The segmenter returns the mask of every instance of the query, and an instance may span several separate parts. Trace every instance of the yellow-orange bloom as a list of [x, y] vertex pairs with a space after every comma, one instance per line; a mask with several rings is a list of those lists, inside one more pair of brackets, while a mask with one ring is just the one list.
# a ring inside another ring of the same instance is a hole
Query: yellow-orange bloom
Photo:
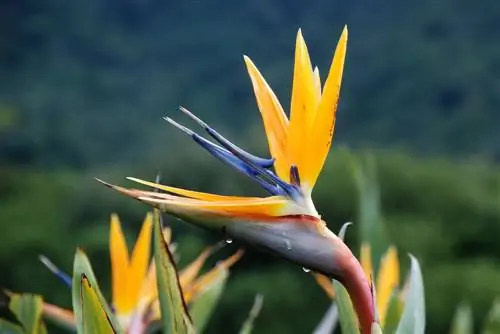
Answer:
[[[112, 307], [122, 328], [126, 331], [133, 326], [136, 329], [145, 329], [149, 323], [160, 318], [155, 266], [151, 258], [152, 214], [148, 213], [145, 219], [134, 247], [130, 255], [118, 216], [114, 213], [111, 217], [109, 241], [111, 268]], [[179, 273], [179, 281], [187, 304], [193, 301], [204, 292], [204, 288], [211, 285], [218, 277], [219, 271], [230, 267], [243, 255], [241, 250], [230, 257], [220, 262], [216, 266], [203, 275], [199, 275], [203, 265], [216, 248], [212, 246], [206, 248], [199, 256]], [[44, 315], [55, 320], [67, 327], [75, 326], [74, 314], [70, 311], [51, 304], [45, 303], [43, 307]], [[171, 233], [170, 228], [165, 228], [163, 232], [166, 242], [170, 245]]]

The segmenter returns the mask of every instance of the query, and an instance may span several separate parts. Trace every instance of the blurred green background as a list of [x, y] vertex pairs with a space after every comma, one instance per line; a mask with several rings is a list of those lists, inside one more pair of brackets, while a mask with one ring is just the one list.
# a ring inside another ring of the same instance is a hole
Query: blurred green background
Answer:
[[[262, 194], [260, 189], [207, 154], [161, 119], [166, 114], [178, 117], [177, 105], [186, 106], [243, 147], [267, 156], [263, 128], [241, 55], [250, 55], [276, 92], [288, 110], [292, 74], [294, 42], [298, 27], [302, 28], [314, 64], [319, 66], [323, 81], [343, 25], [349, 26], [349, 46], [333, 149], [313, 195], [320, 213], [333, 230], [357, 218], [357, 194], [345, 149], [360, 155], [368, 152], [375, 155], [381, 191], [382, 210], [388, 234], [398, 247], [406, 269], [408, 251], [416, 255], [422, 264], [427, 298], [428, 333], [446, 333], [456, 305], [465, 298], [471, 302], [479, 327], [495, 295], [500, 295], [500, 102], [500, 2], [492, 0], [325, 1], [271, 0], [237, 1], [105, 0], [69, 1], [3, 0], [0, 9], [0, 285], [12, 290], [40, 293], [50, 302], [70, 306], [70, 291], [38, 262], [37, 255], [43, 253], [69, 272], [76, 245], [87, 249], [104, 290], [109, 291], [108, 229], [110, 212], [117, 212], [125, 223], [130, 242], [134, 239], [148, 207], [113, 193], [93, 181], [93, 176], [124, 184], [123, 178], [132, 175], [150, 180], [161, 170], [163, 181], [171, 185], [227, 194]], [[265, 295], [264, 307], [255, 327], [258, 333], [310, 333], [326, 311], [329, 301], [311, 276], [297, 267], [249, 249], [243, 259], [234, 266], [229, 284], [209, 326], [208, 333], [235, 332], [245, 318], [257, 291]], [[180, 246], [181, 262], [188, 263], [207, 244], [219, 239], [168, 217]], [[357, 254], [356, 223], [346, 238]], [[228, 253], [237, 247], [234, 242], [223, 251]]]

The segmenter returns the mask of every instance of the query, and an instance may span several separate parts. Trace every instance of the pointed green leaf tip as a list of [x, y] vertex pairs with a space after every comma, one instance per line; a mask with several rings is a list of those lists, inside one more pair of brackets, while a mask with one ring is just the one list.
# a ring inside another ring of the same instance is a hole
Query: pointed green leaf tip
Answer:
[[72, 299], [73, 311], [75, 315], [77, 330], [78, 333], [92, 333], [90, 332], [85, 332], [84, 319], [82, 303], [82, 277], [84, 276], [99, 302], [103, 311], [108, 319], [114, 332], [121, 333], [122, 331], [109, 306], [103, 296], [100, 290], [89, 260], [83, 250], [77, 249], [74, 260], [73, 268], [72, 289]]
[[154, 209], [154, 257], [156, 268], [157, 282], [162, 320], [163, 325], [165, 329], [169, 328], [169, 333], [182, 334], [194, 334], [195, 331], [189, 315], [180, 285], [178, 274], [173, 257], [163, 236], [162, 229], [161, 216], [159, 210]]
[[338, 310], [337, 306], [335, 302], [333, 302], [320, 322], [315, 329], [313, 333], [314, 334], [329, 334], [334, 333], [336, 327], [338, 323]]
[[38, 334], [47, 333], [44, 323], [42, 321], [42, 309], [43, 301], [40, 296], [29, 294], [11, 294], [10, 297], [9, 308], [23, 327], [13, 323], [8, 323], [3, 321], [0, 325], [0, 333], [16, 333], [20, 330], [22, 331], [19, 333]]
[[450, 334], [474, 334], [473, 327], [473, 320], [472, 311], [469, 304], [465, 303], [461, 303], [457, 308], [453, 320], [451, 329]]
[[500, 332], [500, 297], [497, 297], [494, 301], [486, 319], [483, 329], [483, 334], [495, 334]]
[[387, 249], [388, 242], [381, 212], [380, 195], [380, 188], [377, 175], [377, 163], [375, 157], [370, 154], [364, 155], [357, 157], [352, 154], [347, 152], [353, 177], [358, 193], [358, 206], [359, 236], [361, 243], [369, 244], [371, 248], [371, 260], [376, 274], [379, 268], [380, 260]]
[[257, 294], [255, 298], [254, 303], [251, 309], [248, 317], [243, 324], [242, 328], [240, 330], [239, 334], [251, 334], [253, 329], [254, 323], [259, 313], [262, 308], [263, 302], [263, 297], [261, 294]]
[[198, 333], [202, 333], [212, 314], [223, 292], [230, 271], [226, 268], [222, 269], [218, 269], [218, 276], [210, 285], [206, 287], [199, 297], [196, 298], [192, 303], [189, 309], [193, 322], [195, 328]]
[[397, 327], [401, 318], [403, 312], [404, 306], [404, 301], [400, 298], [399, 294], [399, 290], [395, 290], [392, 295], [390, 299], [386, 314], [384, 327], [384, 331], [388, 333], [395, 333]]
[[80, 299], [81, 306], [82, 326], [83, 329], [81, 333], [88, 334], [98, 333], [107, 334], [111, 334], [116, 333], [111, 324], [110, 320], [103, 307], [96, 292], [91, 285], [86, 275], [82, 273], [80, 281], [80, 290], [81, 294]]
[[333, 279], [333, 284], [336, 295], [336, 302], [338, 309], [339, 316], [342, 333], [350, 333], [355, 334], [360, 333], [358, 323], [357, 316], [354, 310], [351, 300], [347, 291], [341, 283]]
[[379, 324], [375, 322], [372, 324], [371, 333], [372, 334], [381, 334], [383, 333], [381, 328]]
[[407, 282], [408, 288], [405, 300], [405, 307], [400, 322], [396, 331], [396, 334], [424, 334], [425, 330], [425, 302], [423, 281], [420, 266], [417, 259], [412, 255], [410, 253], [411, 265], [409, 276]]

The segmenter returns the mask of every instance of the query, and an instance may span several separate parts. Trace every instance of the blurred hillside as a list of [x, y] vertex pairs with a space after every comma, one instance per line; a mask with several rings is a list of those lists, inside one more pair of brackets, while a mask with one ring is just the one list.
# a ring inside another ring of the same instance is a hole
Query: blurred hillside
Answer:
[[225, 1], [95, 0], [80, 2], [27, 0], [22, 2], [8, 0], [0, 2], [0, 157], [16, 163], [53, 167], [64, 165], [80, 168], [106, 163], [129, 162], [158, 153], [159, 147], [168, 147], [171, 130], [160, 119], [165, 113], [174, 114], [178, 105], [184, 105], [204, 117], [237, 133], [249, 122], [259, 122], [251, 88], [242, 59], [246, 53], [255, 61], [281, 98], [283, 105], [288, 109], [291, 83], [294, 40], [298, 27], [302, 27], [315, 63], [325, 75], [343, 24], [348, 24], [350, 31], [347, 66], [340, 107], [337, 141], [357, 145], [401, 146], [422, 153], [471, 154], [497, 159], [500, 155], [500, 45], [496, 42], [500, 29], [500, 3], [492, 0], [473, 2], [463, 0], [362, 2], [358, 1], [315, 1], [313, 6], [304, 1], [252, 1], [237, 3]]
[[[382, 197], [382, 209], [391, 239], [399, 246], [402, 261], [410, 251], [422, 262], [427, 295], [428, 333], [446, 333], [456, 304], [463, 299], [471, 300], [479, 326], [494, 296], [500, 294], [500, 245], [500, 170], [495, 164], [500, 160], [500, 3], [492, 0], [363, 1], [314, 1], [282, 0], [241, 2], [196, 0], [190, 1], [149, 0], [25, 1], [3, 0], [0, 5], [0, 286], [44, 294], [50, 302], [69, 305], [70, 292], [37, 261], [38, 253], [46, 254], [64, 269], [70, 270], [73, 251], [78, 244], [88, 250], [103, 288], [108, 292], [109, 264], [107, 260], [108, 217], [112, 211], [122, 216], [130, 242], [139, 228], [147, 207], [109, 192], [93, 180], [94, 175], [119, 184], [129, 174], [151, 180], [159, 169], [170, 185], [229, 194], [263, 194], [252, 183], [218, 163], [161, 119], [166, 113], [187, 123], [175, 109], [183, 104], [247, 150], [267, 155], [261, 122], [242, 55], [250, 55], [288, 109], [293, 63], [293, 48], [298, 27], [302, 27], [314, 63], [319, 66], [323, 80], [344, 23], [349, 26], [349, 46], [334, 147], [351, 147], [357, 154], [364, 148], [376, 154]], [[265, 293], [264, 309], [256, 325], [256, 333], [310, 333], [330, 303], [310, 276], [294, 266], [250, 250], [234, 268], [233, 277], [208, 332], [236, 331], [251, 305], [255, 292]], [[334, 149], [313, 195], [319, 211], [334, 231], [345, 221], [356, 221], [356, 194], [343, 150]], [[167, 218], [180, 240], [181, 261], [189, 262], [202, 247], [218, 238]], [[348, 244], [358, 250], [357, 234], [348, 230]]]

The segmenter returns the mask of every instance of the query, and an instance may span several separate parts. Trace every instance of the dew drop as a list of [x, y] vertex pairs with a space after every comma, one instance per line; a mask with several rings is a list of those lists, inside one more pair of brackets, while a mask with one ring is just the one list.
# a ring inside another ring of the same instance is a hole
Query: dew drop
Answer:
[[310, 269], [303, 267], [302, 270], [307, 273], [310, 272]]
[[287, 249], [290, 250], [292, 249], [292, 246], [290, 241], [288, 240], [285, 241]]
[[224, 241], [228, 244], [231, 244], [232, 243], [232, 239], [227, 239]]

